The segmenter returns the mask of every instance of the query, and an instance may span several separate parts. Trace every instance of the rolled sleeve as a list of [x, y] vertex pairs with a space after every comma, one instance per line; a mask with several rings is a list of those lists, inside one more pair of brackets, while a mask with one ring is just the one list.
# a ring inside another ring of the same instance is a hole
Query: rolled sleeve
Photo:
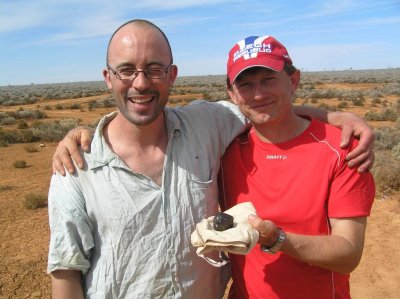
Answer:
[[91, 265], [89, 261], [91, 251], [94, 246], [94, 240], [92, 234], [89, 218], [85, 209], [85, 201], [80, 188], [77, 178], [68, 174], [64, 177], [58, 174], [52, 176], [49, 193], [49, 222], [51, 235], [49, 249], [48, 264], [47, 273], [57, 270], [80, 270], [85, 275]]

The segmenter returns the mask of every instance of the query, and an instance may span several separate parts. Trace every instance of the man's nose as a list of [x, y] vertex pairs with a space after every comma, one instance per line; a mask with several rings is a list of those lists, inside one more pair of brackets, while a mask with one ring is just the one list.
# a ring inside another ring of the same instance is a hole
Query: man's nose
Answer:
[[133, 81], [132, 83], [132, 87], [140, 91], [142, 91], [148, 88], [150, 84], [150, 79], [147, 78], [144, 72], [138, 72], [137, 76]]
[[265, 89], [262, 85], [258, 84], [254, 87], [254, 99], [256, 100], [260, 100], [264, 99], [265, 95], [266, 97], [266, 91]]

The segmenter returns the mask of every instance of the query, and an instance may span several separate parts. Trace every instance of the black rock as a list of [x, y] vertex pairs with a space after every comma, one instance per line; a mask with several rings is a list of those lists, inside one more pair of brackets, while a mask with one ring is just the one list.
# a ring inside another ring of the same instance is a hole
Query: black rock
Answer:
[[233, 216], [230, 215], [222, 212], [218, 212], [215, 216], [213, 220], [213, 228], [217, 231], [224, 231], [228, 229], [233, 227]]

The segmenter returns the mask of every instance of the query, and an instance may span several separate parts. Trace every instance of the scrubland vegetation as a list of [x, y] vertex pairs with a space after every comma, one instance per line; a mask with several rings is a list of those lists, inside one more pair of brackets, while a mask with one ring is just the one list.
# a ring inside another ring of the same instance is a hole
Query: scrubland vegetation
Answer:
[[[364, 118], [375, 129], [376, 135], [375, 149], [376, 161], [373, 169], [380, 196], [384, 196], [400, 190], [400, 69], [385, 69], [383, 70], [357, 70], [322, 72], [308, 72], [302, 73], [301, 85], [295, 96], [294, 102], [299, 105], [311, 105], [330, 110], [340, 110], [353, 112]], [[112, 108], [115, 104], [103, 82], [79, 82], [75, 83], [45, 84], [34, 84], [23, 86], [6, 86], [0, 87], [0, 147], [16, 143], [51, 142], [60, 140], [68, 130], [79, 124], [94, 125], [93, 123], [83, 123], [80, 118], [62, 117], [55, 119], [49, 119], [48, 114], [58, 111], [70, 110], [84, 112], [93, 112], [97, 109]], [[185, 105], [196, 99], [202, 99], [210, 101], [227, 100], [228, 96], [226, 90], [226, 77], [222, 75], [218, 76], [209, 76], [179, 77], [171, 92], [170, 105]], [[35, 154], [34, 146], [26, 147], [26, 151]], [[102, 96], [95, 100], [92, 96]], [[69, 99], [76, 99], [75, 103]]]

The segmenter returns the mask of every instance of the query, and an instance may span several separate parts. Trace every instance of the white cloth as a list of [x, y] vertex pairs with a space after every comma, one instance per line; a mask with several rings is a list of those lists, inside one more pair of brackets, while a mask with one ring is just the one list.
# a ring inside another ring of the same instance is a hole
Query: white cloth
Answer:
[[[214, 216], [204, 219], [196, 225], [196, 229], [191, 236], [191, 242], [194, 247], [197, 247], [196, 253], [214, 266], [220, 267], [224, 265], [228, 262], [222, 253], [247, 254], [255, 245], [258, 241], [259, 235], [258, 231], [252, 228], [247, 219], [250, 214], [256, 214], [256, 210], [251, 202], [246, 202], [237, 205], [223, 212], [234, 217], [234, 221], [233, 227], [224, 231], [216, 231], [213, 227], [213, 222]], [[219, 251], [221, 260], [220, 262], [215, 261], [214, 259], [205, 255], [215, 250]]]

